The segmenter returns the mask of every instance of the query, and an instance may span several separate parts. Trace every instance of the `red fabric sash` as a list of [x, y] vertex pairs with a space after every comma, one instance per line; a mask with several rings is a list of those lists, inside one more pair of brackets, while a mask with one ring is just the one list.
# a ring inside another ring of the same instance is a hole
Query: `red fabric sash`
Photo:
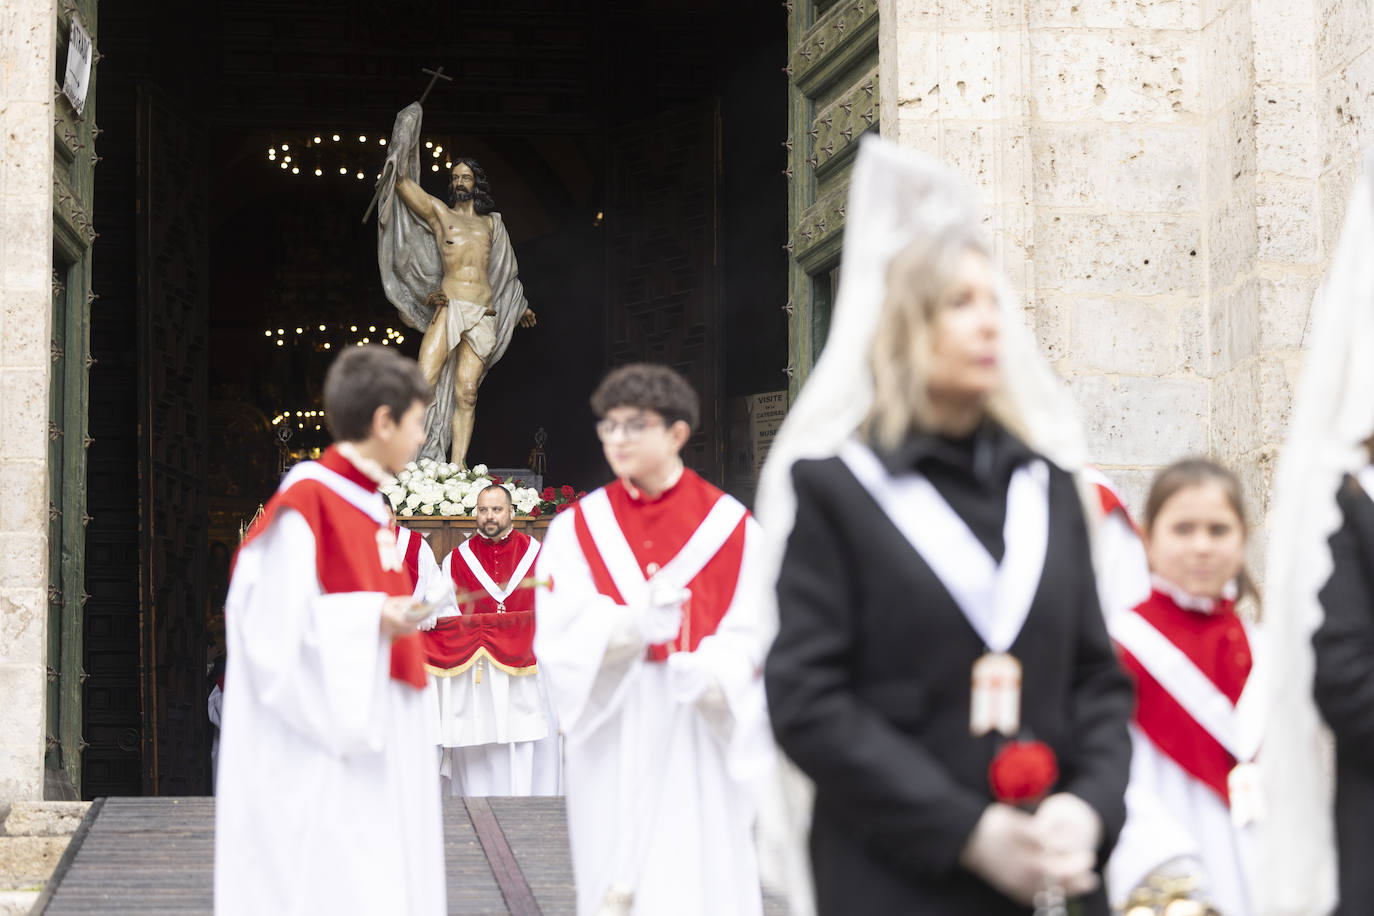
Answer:
[[536, 660], [533, 651], [533, 640], [535, 632], [535, 613], [531, 610], [498, 613], [482, 613], [440, 618], [433, 630], [422, 632], [430, 673], [450, 676], [466, 670], [480, 657], [490, 657], [499, 668], [513, 674], [529, 673], [536, 669]]
[[[666, 565], [686, 543], [723, 493], [686, 469], [680, 482], [655, 501], [634, 500], [619, 480], [605, 486], [612, 509], [643, 574], [648, 575], [649, 564]], [[647, 658], [663, 662], [674, 650], [694, 651], [705, 637], [713, 634], [728, 610], [733, 599], [744, 548], [746, 517], [697, 576], [687, 585], [692, 594], [686, 609], [687, 633], [681, 632], [671, 643], [648, 646]], [[574, 529], [597, 590], [620, 604], [625, 604], [601, 556], [579, 506], [574, 505]]]
[[411, 578], [412, 586], [412, 592], [419, 583], [419, 560], [420, 550], [423, 539], [418, 533], [398, 526], [397, 530], [398, 542], [400, 538], [400, 532], [404, 530], [409, 535], [403, 559], [404, 566]]
[[[294, 509], [307, 521], [315, 537], [317, 579], [323, 593], [378, 592], [393, 596], [411, 597], [415, 586], [407, 572], [382, 569], [377, 533], [390, 531], [319, 480], [303, 479], [273, 496], [241, 545], [241, 549], [269, 527], [282, 508]], [[422, 644], [418, 633], [395, 638], [391, 646], [391, 677], [420, 689], [427, 685]], [[319, 463], [371, 492], [377, 486], [330, 446]]]
[[[1170, 597], [1155, 591], [1149, 599], [1134, 610], [1184, 653], [1233, 704], [1239, 699], [1253, 663], [1244, 629], [1230, 602], [1211, 614], [1181, 609]], [[1136, 724], [1155, 745], [1186, 772], [1203, 783], [1229, 803], [1228, 776], [1238, 761], [1175, 700], [1131, 653], [1121, 649], [1122, 665], [1133, 675], [1137, 685]]]

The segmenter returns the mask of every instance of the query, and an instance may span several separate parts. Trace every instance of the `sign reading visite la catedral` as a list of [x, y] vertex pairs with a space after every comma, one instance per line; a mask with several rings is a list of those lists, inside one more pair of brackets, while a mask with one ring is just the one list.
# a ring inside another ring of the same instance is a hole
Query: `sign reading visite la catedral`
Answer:
[[93, 45], [89, 34], [82, 24], [78, 15], [73, 11], [70, 22], [70, 37], [68, 47], [63, 92], [71, 103], [77, 115], [82, 115], [89, 84], [93, 57]]
[[787, 391], [778, 391], [749, 395], [747, 400], [750, 433], [753, 449], [755, 480], [767, 456], [772, 443], [786, 415], [787, 409]]

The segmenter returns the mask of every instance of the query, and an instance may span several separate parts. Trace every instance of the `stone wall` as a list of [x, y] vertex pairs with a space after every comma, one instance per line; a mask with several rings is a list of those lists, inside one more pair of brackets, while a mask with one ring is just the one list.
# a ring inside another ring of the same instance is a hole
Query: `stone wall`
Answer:
[[14, 800], [42, 798], [45, 727], [47, 593], [47, 444], [52, 296], [54, 99], [56, 18], [53, 0], [7, 0], [0, 12], [0, 255], [0, 683], [0, 813]]
[[[1241, 471], [1253, 510], [1262, 521], [1276, 455], [1284, 434], [1312, 293], [1329, 257], [1368, 134], [1374, 83], [1374, 30], [1368, 0], [1321, 0], [1303, 5], [1271, 0], [884, 0], [880, 22], [883, 133], [905, 145], [935, 154], [970, 177], [982, 198], [997, 253], [1047, 353], [1077, 394], [1088, 425], [1092, 453], [1138, 509], [1154, 470], [1184, 455], [1208, 453]], [[1252, 549], [1258, 559], [1264, 543], [1262, 522]]]

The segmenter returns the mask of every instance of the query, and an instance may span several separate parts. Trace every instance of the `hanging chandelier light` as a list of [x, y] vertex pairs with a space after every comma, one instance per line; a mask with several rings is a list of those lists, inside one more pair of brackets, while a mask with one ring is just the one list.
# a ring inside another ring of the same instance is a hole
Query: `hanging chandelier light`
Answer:
[[[303, 174], [317, 178], [337, 176], [363, 182], [369, 173], [380, 179], [379, 165], [385, 154], [388, 139], [360, 133], [356, 137], [356, 142], [338, 132], [322, 132], [302, 137], [273, 138], [266, 154], [267, 162], [290, 175], [297, 176]], [[444, 154], [444, 144], [434, 139], [426, 139], [421, 156], [421, 167], [428, 163], [430, 172], [438, 172], [442, 169], [451, 170], [453, 166], [451, 154]]]

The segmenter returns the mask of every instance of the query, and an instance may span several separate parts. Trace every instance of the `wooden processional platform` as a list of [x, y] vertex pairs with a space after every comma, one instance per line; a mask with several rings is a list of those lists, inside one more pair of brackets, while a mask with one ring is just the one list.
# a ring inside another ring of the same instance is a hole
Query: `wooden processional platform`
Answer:
[[[32, 912], [36, 914], [213, 913], [214, 797], [111, 797], [93, 802]], [[443, 799], [448, 909], [449, 914], [536, 916], [574, 913], [576, 908], [564, 803], [561, 797]]]

